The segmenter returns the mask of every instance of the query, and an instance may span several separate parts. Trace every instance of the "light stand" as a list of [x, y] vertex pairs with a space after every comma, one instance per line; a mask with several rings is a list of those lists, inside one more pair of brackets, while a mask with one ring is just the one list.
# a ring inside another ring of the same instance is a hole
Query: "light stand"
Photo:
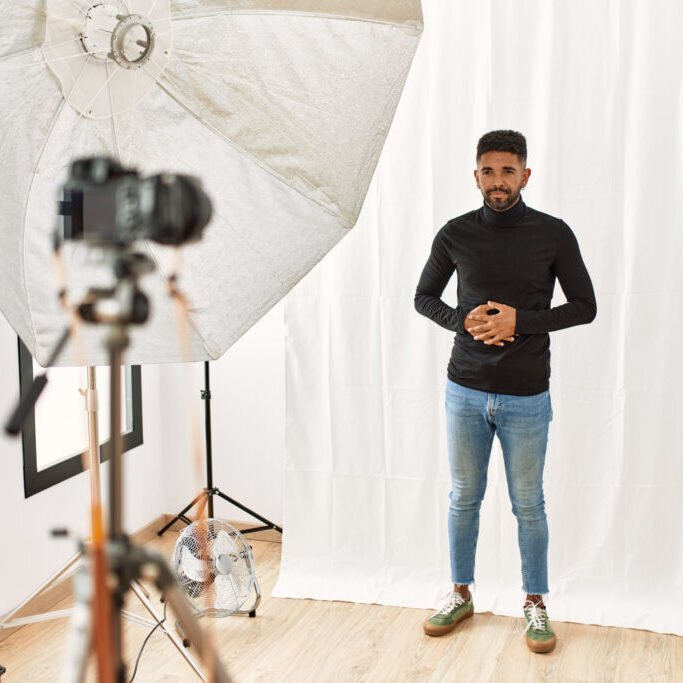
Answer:
[[209, 361], [204, 361], [204, 388], [200, 394], [201, 399], [205, 401], [205, 422], [206, 468], [207, 484], [204, 490], [188, 504], [158, 532], [159, 537], [179, 519], [188, 525], [193, 522], [185, 515], [191, 508], [198, 504], [200, 510], [208, 502], [208, 518], [213, 518], [214, 511], [213, 504], [213, 497], [218, 496], [262, 522], [263, 526], [240, 530], [241, 534], [253, 533], [271, 529], [282, 533], [282, 528], [260, 515], [226, 494], [213, 484], [212, 445], [211, 420], [210, 404], [211, 400]]

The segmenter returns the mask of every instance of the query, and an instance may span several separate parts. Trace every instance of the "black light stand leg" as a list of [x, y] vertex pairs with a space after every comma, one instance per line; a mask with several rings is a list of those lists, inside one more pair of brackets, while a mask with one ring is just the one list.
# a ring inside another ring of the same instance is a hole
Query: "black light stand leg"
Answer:
[[205, 425], [206, 463], [208, 506], [208, 514], [209, 518], [213, 518], [214, 513], [213, 502], [213, 481], [212, 458], [212, 448], [211, 415], [210, 406], [211, 398], [209, 368], [209, 364], [206, 360], [204, 363], [204, 372], [205, 388], [200, 394], [201, 398], [205, 401]]
[[204, 361], [204, 374], [205, 386], [200, 395], [201, 399], [205, 401], [205, 428], [207, 485], [203, 492], [187, 505], [168, 523], [158, 532], [159, 537], [179, 519], [187, 524], [192, 523], [184, 514], [206, 495], [208, 502], [208, 518], [214, 518], [213, 496], [217, 495], [265, 524], [263, 526], [240, 530], [241, 535], [266, 530], [274, 530], [282, 534], [282, 528], [227, 495], [213, 485], [212, 448], [211, 417], [210, 405], [211, 399], [209, 361]]
[[220, 489], [214, 488], [211, 492], [212, 495], [217, 495], [233, 505], [246, 512], [251, 516], [262, 522], [267, 526], [244, 530], [240, 531], [241, 534], [270, 529], [272, 529], [282, 533], [282, 528], [248, 508], [244, 505], [223, 493]]
[[189, 524], [191, 523], [185, 515], [185, 513], [189, 510], [201, 500], [201, 498], [208, 494], [204, 491], [188, 504], [172, 519], [160, 530], [158, 531], [158, 535], [160, 536], [177, 521], [181, 520]]

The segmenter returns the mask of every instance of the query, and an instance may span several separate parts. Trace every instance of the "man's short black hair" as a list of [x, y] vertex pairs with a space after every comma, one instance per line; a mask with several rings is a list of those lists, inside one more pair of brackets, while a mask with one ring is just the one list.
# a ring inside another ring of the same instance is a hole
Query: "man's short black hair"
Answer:
[[493, 151], [508, 152], [518, 155], [524, 163], [527, 157], [527, 148], [525, 136], [516, 131], [510, 130], [496, 130], [487, 133], [480, 138], [478, 142], [476, 159], [479, 160], [483, 154]]

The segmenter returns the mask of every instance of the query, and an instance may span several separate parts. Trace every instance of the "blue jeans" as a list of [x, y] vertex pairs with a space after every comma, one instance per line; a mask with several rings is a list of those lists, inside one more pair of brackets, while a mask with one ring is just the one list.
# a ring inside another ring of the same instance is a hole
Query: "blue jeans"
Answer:
[[513, 512], [517, 519], [523, 584], [521, 589], [530, 594], [548, 594], [547, 556], [548, 532], [542, 483], [549, 424], [553, 417], [549, 391], [529, 396], [493, 394], [465, 387], [448, 380], [446, 391], [447, 430], [451, 486], [448, 524], [452, 582], [459, 584], [474, 583], [475, 554], [478, 536], [480, 507], [486, 490], [488, 465], [494, 436], [497, 432], [502, 447], [508, 488]]

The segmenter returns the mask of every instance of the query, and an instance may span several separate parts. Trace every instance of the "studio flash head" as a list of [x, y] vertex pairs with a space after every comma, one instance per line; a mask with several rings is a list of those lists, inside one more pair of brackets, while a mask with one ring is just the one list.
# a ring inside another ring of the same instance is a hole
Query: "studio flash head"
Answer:
[[212, 215], [211, 203], [197, 178], [187, 175], [164, 173], [144, 178], [134, 169], [126, 169], [109, 157], [88, 157], [72, 162], [69, 179], [63, 184], [58, 214], [64, 217], [60, 238], [67, 240], [81, 240], [97, 246], [121, 247], [145, 238], [161, 244], [177, 246], [199, 240]]

